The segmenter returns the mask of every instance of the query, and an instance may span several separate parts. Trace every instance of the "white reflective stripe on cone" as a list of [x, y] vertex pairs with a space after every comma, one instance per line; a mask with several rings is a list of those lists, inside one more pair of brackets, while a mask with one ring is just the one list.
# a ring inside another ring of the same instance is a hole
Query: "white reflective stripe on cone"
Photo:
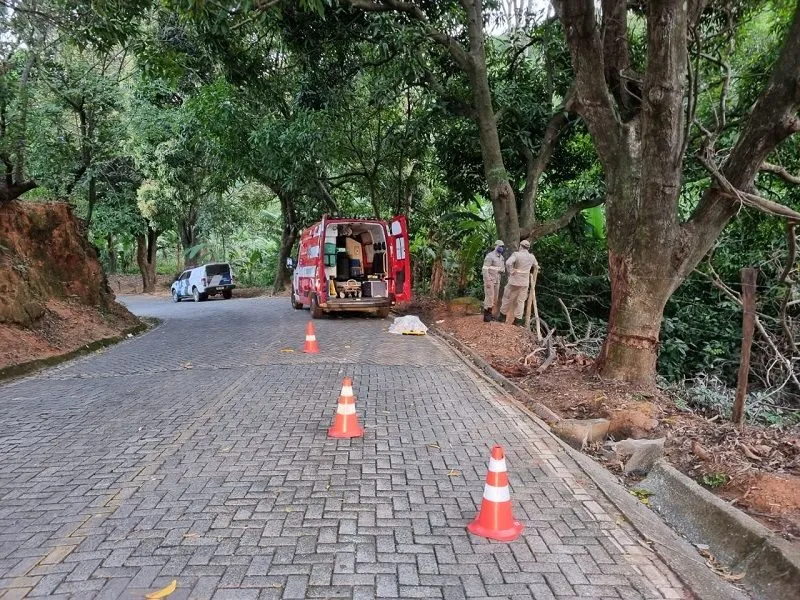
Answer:
[[337, 409], [337, 414], [347, 415], [356, 414], [355, 404], [347, 404], [339, 403]]
[[307, 342], [310, 341], [316, 341], [316, 339], [314, 335], [309, 336], [307, 335], [305, 339]]
[[498, 460], [490, 457], [490, 459], [488, 470], [492, 472], [505, 472], [507, 471], [505, 458]]
[[350, 386], [343, 386], [341, 393], [341, 396], [353, 396], [353, 388]]
[[510, 494], [508, 486], [500, 487], [492, 486], [486, 483], [484, 490], [483, 498], [489, 501], [498, 503], [510, 501]]

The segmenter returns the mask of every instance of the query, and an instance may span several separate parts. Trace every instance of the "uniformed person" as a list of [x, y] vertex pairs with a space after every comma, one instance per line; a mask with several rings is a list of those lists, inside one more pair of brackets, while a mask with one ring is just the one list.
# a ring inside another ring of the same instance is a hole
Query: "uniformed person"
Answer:
[[494, 319], [492, 312], [495, 300], [499, 292], [501, 273], [505, 272], [505, 263], [503, 255], [504, 249], [504, 243], [501, 239], [494, 242], [494, 249], [487, 253], [484, 260], [482, 271], [484, 286], [484, 292], [485, 296], [483, 305], [484, 309], [484, 322], [489, 322]]
[[520, 244], [520, 249], [512, 254], [506, 262], [505, 265], [509, 275], [507, 284], [504, 290], [498, 321], [505, 322], [509, 310], [513, 310], [515, 319], [514, 325], [523, 325], [524, 304], [527, 297], [530, 279], [530, 272], [533, 267], [539, 267], [534, 255], [529, 252], [530, 244], [529, 240], [523, 240]]

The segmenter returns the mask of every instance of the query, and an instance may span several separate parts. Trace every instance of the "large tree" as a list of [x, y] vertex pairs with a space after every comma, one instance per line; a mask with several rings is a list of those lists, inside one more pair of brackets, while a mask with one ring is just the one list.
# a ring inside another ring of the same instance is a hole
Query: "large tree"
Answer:
[[[700, 125], [692, 129], [698, 86], [689, 84], [689, 45], [701, 49], [710, 35], [733, 36], [736, 28], [714, 29], [715, 7], [702, 0], [649, 0], [641, 17], [646, 21], [646, 55], [641, 74], [636, 71], [629, 43], [629, 3], [625, 0], [603, 0], [599, 22], [594, 0], [555, 0], [555, 5], [571, 51], [575, 80], [575, 108], [588, 126], [605, 173], [609, 268], [613, 291], [608, 334], [597, 363], [601, 376], [632, 381], [653, 381], [664, 304], [710, 249], [730, 219], [745, 205], [797, 220], [800, 215], [757, 194], [753, 183], [765, 160], [780, 143], [800, 129], [800, 8], [791, 16], [791, 26], [782, 35], [783, 43], [755, 104], [733, 125], [725, 123], [725, 98], [730, 80], [720, 87], [719, 132]], [[698, 159], [711, 173], [711, 182], [687, 219], [681, 221], [679, 207], [686, 152], [697, 129], [701, 130]], [[724, 153], [715, 151], [715, 140], [724, 132], [734, 143]], [[699, 75], [693, 68], [691, 82]]]
[[[492, 12], [488, 4], [480, 0], [461, 0], [457, 2], [419, 3], [401, 0], [343, 0], [349, 5], [363, 11], [380, 13], [393, 12], [401, 15], [402, 22], [418, 30], [431, 42], [445, 51], [451, 65], [465, 76], [469, 94], [468, 101], [457, 108], [458, 112], [474, 121], [480, 146], [485, 181], [494, 210], [494, 217], [498, 233], [512, 249], [516, 247], [520, 239], [541, 237], [566, 226], [580, 210], [599, 204], [599, 199], [578, 202], [568, 208], [563, 215], [546, 223], [537, 222], [535, 210], [539, 183], [561, 132], [567, 121], [566, 112], [571, 106], [571, 94], [567, 96], [533, 146], [537, 152], [527, 151], [527, 167], [524, 174], [524, 187], [518, 194], [515, 190], [504, 152], [510, 150], [501, 137], [498, 119], [509, 106], [498, 107], [492, 85], [487, 58], [489, 44], [496, 42], [485, 30]], [[430, 70], [425, 69], [421, 79], [425, 86], [440, 93], [446, 93], [441, 84]], [[515, 24], [519, 23], [525, 9], [521, 5], [508, 8]]]

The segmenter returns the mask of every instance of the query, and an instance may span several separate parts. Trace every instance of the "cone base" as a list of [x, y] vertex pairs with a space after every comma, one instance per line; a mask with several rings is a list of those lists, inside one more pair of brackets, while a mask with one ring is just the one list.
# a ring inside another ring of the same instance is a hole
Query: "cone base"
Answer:
[[313, 348], [311, 349], [304, 349], [303, 351], [304, 353], [315, 354], [320, 352], [319, 348]]
[[339, 438], [345, 438], [362, 437], [364, 432], [363, 428], [359, 427], [354, 428], [348, 431], [337, 431], [334, 426], [328, 429], [328, 437]]
[[510, 528], [499, 530], [488, 527], [478, 522], [477, 518], [466, 526], [469, 532], [477, 536], [504, 542], [512, 541], [518, 538], [524, 529], [524, 525], [517, 521], [513, 521]]

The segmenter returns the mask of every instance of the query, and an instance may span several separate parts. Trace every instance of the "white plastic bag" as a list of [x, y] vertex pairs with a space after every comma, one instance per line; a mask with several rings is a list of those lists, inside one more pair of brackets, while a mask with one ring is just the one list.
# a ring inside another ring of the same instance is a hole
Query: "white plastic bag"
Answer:
[[395, 334], [404, 334], [425, 335], [428, 329], [417, 316], [409, 315], [395, 318], [393, 323], [389, 328], [389, 332]]

